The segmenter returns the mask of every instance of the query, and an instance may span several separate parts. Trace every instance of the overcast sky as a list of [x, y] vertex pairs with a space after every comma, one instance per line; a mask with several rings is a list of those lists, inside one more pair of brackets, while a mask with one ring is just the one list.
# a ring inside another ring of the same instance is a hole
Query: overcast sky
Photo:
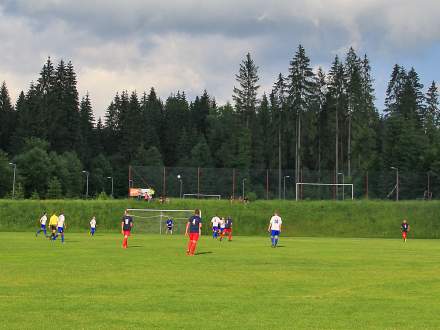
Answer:
[[378, 108], [382, 108], [386, 85], [393, 65], [398, 63], [406, 67], [415, 66], [425, 85], [440, 77], [440, 0], [273, 0], [177, 0], [173, 1], [127, 0], [122, 1], [100, 0], [0, 0], [0, 81], [5, 81], [14, 100], [19, 92], [27, 89], [31, 81], [35, 81], [46, 58], [50, 55], [56, 63], [61, 59], [72, 60], [78, 75], [78, 87], [81, 97], [88, 91], [91, 97], [96, 116], [102, 116], [115, 93], [124, 89], [142, 92], [153, 86], [164, 100], [173, 91], [184, 90], [191, 99], [205, 89], [222, 104], [231, 99], [234, 77], [240, 62], [247, 52], [251, 53], [260, 69], [262, 92], [269, 91], [278, 73], [287, 71], [288, 65], [299, 43], [305, 47], [314, 67], [321, 66], [327, 69], [336, 54], [344, 55], [349, 47], [353, 46], [359, 54], [367, 53], [373, 66]]

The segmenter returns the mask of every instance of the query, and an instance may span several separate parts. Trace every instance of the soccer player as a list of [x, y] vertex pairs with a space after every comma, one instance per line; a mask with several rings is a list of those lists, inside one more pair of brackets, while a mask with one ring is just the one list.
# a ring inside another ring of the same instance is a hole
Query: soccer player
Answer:
[[96, 229], [97, 224], [96, 222], [96, 218], [94, 215], [90, 221], [90, 235], [93, 236], [94, 236]]
[[37, 236], [42, 232], [44, 232], [44, 234], [47, 238], [46, 223], [48, 219], [47, 216], [47, 212], [44, 212], [43, 216], [41, 217], [39, 221], [40, 225], [40, 231], [39, 229], [36, 233], [36, 237]]
[[189, 236], [189, 241], [186, 254], [190, 256], [194, 256], [198, 240], [201, 235], [202, 221], [200, 215], [200, 211], [201, 210], [197, 209], [194, 211], [194, 215], [189, 218], [186, 227], [185, 236]]
[[271, 234], [271, 238], [272, 246], [274, 248], [277, 246], [279, 237], [281, 230], [282, 224], [282, 220], [280, 216], [279, 215], [278, 211], [275, 211], [274, 215], [271, 217], [270, 222], [268, 228], [268, 232], [272, 233]]
[[401, 225], [401, 229], [403, 241], [406, 242], [407, 240], [407, 235], [410, 230], [410, 228], [409, 224], [408, 224], [406, 219], [404, 219]]
[[58, 217], [57, 228], [58, 233], [54, 236], [53, 240], [55, 240], [59, 237], [57, 236], [61, 236], [61, 243], [64, 243], [64, 232], [67, 227], [67, 225], [65, 221], [65, 217], [63, 212], [62, 211]]
[[225, 227], [220, 238], [220, 242], [221, 241], [226, 233], [228, 236], [228, 241], [232, 241], [232, 218], [229, 216], [228, 216], [225, 223]]
[[225, 219], [223, 216], [220, 220], [219, 225], [220, 229], [219, 227], [219, 233], [221, 238], [223, 235], [223, 233], [225, 229]]
[[173, 230], [174, 222], [172, 218], [168, 218], [166, 222], [167, 229], [166, 234], [171, 233], [169, 234], [173, 235]]
[[133, 227], [133, 218], [129, 215], [127, 210], [125, 210], [124, 215], [122, 218], [121, 227], [121, 231], [124, 236], [122, 247], [125, 249], [128, 247], [128, 237], [130, 236], [132, 227]]
[[51, 231], [51, 234], [49, 238], [52, 240], [54, 240], [56, 234], [58, 221], [58, 217], [55, 213], [50, 217], [49, 222], [49, 227]]
[[220, 219], [216, 214], [212, 219], [211, 222], [212, 226], [212, 230], [213, 234], [212, 235], [215, 240], [218, 236], [219, 229]]

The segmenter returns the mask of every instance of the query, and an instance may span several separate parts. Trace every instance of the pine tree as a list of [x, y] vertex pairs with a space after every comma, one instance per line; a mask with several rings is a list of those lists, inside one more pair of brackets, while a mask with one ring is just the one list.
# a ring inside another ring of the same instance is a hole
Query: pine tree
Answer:
[[15, 126], [16, 120], [16, 113], [12, 105], [8, 90], [4, 81], [0, 88], [0, 149], [7, 151], [10, 150], [11, 138], [14, 133]]
[[301, 140], [303, 139], [302, 124], [302, 118], [307, 111], [311, 106], [313, 98], [314, 84], [314, 75], [311, 67], [310, 66], [310, 60], [306, 55], [305, 50], [300, 44], [294, 57], [290, 63], [288, 81], [287, 85], [288, 91], [288, 103], [289, 111], [291, 111], [291, 117], [294, 117], [296, 122], [295, 137], [295, 182], [300, 182], [300, 173], [302, 165], [302, 161], [303, 153]]
[[89, 161], [92, 155], [97, 150], [96, 142], [94, 138], [94, 118], [91, 104], [88, 92], [85, 97], [81, 100], [80, 107], [80, 121], [81, 143], [80, 154], [82, 158], [83, 162]]
[[240, 65], [239, 72], [236, 76], [236, 80], [240, 87], [234, 87], [233, 92], [233, 99], [235, 102], [235, 106], [236, 110], [241, 116], [246, 128], [250, 128], [250, 121], [254, 119], [258, 103], [257, 93], [260, 87], [257, 83], [259, 79], [258, 74], [258, 68], [251, 57], [250, 53], [248, 53]]
[[435, 127], [439, 128], [440, 126], [440, 118], [439, 97], [439, 93], [438, 88], [435, 82], [436, 81], [433, 81], [430, 86], [427, 93], [426, 98], [426, 115], [429, 119], [425, 125], [431, 121], [432, 121]]

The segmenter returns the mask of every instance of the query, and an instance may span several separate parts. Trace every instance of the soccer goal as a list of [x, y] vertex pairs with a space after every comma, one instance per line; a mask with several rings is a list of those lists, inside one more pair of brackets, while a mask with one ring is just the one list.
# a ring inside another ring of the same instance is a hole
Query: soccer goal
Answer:
[[[309, 183], [298, 182], [296, 185], [296, 200], [303, 199], [330, 199], [335, 197], [338, 199], [349, 199], [354, 200], [354, 189], [353, 184], [343, 183]], [[302, 196], [302, 198], [299, 197]]]
[[134, 232], [166, 234], [167, 228], [166, 222], [169, 218], [173, 220], [173, 234], [184, 234], [188, 218], [194, 214], [194, 210], [170, 210], [148, 209], [127, 209], [129, 215], [133, 217], [134, 223]]
[[183, 198], [192, 198], [199, 199], [197, 198], [206, 199], [221, 199], [221, 195], [213, 194], [200, 194], [194, 193], [196, 194], [183, 194]]

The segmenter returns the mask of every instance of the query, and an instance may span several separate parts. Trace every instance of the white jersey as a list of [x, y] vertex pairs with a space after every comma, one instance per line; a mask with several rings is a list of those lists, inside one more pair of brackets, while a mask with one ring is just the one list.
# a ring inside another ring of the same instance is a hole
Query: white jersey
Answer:
[[220, 220], [219, 225], [220, 223], [220, 228], [224, 229], [225, 227], [225, 220], [221, 219]]
[[92, 218], [90, 222], [90, 227], [92, 228], [96, 228], [96, 222], [95, 218]]
[[279, 231], [281, 229], [282, 219], [277, 215], [273, 215], [270, 220], [271, 230], [275, 230]]
[[61, 228], [64, 228], [65, 218], [63, 214], [62, 214], [58, 217], [58, 221], [57, 226]]
[[212, 227], [218, 227], [220, 222], [221, 221], [219, 217], [215, 216], [214, 216], [211, 221], [212, 225]]
[[46, 215], [43, 215], [40, 219], [40, 224], [42, 225], [46, 225], [47, 220], [48, 220]]

